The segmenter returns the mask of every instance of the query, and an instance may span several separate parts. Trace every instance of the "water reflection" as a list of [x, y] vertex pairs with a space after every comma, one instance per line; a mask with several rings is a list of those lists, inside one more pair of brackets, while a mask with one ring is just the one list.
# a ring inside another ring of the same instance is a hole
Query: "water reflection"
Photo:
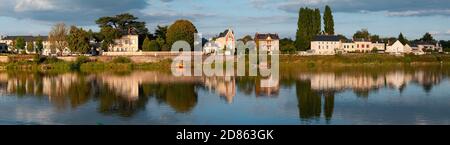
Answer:
[[[429, 93], [449, 75], [447, 68], [443, 67], [435, 67], [431, 72], [429, 68], [419, 69], [393, 69], [379, 72], [370, 70], [338, 71], [340, 70], [322, 71], [296, 70], [292, 72], [282, 72], [281, 80], [274, 80], [270, 78], [252, 77], [175, 77], [169, 74], [159, 72], [137, 71], [124, 74], [104, 73], [66, 73], [62, 74], [34, 73], [4, 72], [0, 73], [0, 94], [21, 98], [34, 98], [40, 100], [47, 100], [52, 104], [56, 111], [63, 112], [69, 110], [75, 110], [79, 107], [94, 101], [96, 105], [96, 111], [101, 114], [111, 116], [119, 116], [129, 118], [134, 116], [141, 111], [145, 111], [150, 100], [156, 100], [157, 104], [168, 106], [177, 113], [188, 114], [194, 111], [199, 102], [201, 92], [207, 92], [205, 97], [218, 97], [227, 104], [237, 103], [235, 97], [240, 96], [260, 98], [276, 98], [267, 101], [293, 97], [280, 95], [295, 89], [298, 114], [300, 122], [323, 121], [327, 123], [332, 123], [337, 95], [343, 92], [349, 91], [353, 92], [355, 96], [364, 100], [368, 100], [374, 92], [384, 89], [396, 90], [401, 94], [407, 86], [413, 84], [421, 86], [424, 92]], [[270, 88], [260, 86], [262, 81], [271, 81], [278, 85]]]

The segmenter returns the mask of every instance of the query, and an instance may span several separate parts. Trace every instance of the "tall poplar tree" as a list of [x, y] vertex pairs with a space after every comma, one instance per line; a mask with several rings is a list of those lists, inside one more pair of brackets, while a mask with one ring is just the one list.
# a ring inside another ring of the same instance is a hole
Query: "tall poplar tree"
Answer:
[[325, 33], [326, 33], [330, 35], [334, 35], [334, 21], [331, 8], [327, 5], [325, 8], [323, 19], [324, 19], [324, 29]]
[[320, 11], [319, 9], [301, 8], [300, 9], [299, 14], [298, 25], [298, 29], [297, 29], [295, 45], [297, 48], [297, 50], [304, 51], [309, 49], [310, 47], [310, 43], [313, 38], [320, 33], [321, 29], [321, 20]]

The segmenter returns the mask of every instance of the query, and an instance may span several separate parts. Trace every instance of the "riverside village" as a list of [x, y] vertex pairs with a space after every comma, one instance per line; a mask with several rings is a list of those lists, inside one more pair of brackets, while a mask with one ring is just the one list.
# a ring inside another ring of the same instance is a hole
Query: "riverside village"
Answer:
[[[75, 61], [78, 56], [86, 56], [95, 61], [107, 61], [117, 57], [126, 57], [136, 63], [153, 62], [175, 56], [177, 52], [170, 52], [172, 45], [177, 41], [182, 40], [188, 42], [192, 47], [200, 43], [202, 50], [195, 50], [195, 54], [208, 55], [235, 55], [236, 44], [239, 40], [245, 43], [254, 42], [257, 50], [266, 50], [270, 56], [276, 50], [281, 55], [303, 56], [332, 55], [348, 56], [374, 54], [385, 56], [391, 55], [396, 56], [415, 55], [448, 54], [449, 46], [449, 41], [441, 40], [435, 40], [431, 34], [426, 32], [421, 39], [409, 40], [400, 31], [398, 37], [382, 37], [378, 35], [369, 33], [368, 29], [362, 29], [349, 38], [340, 34], [335, 34], [333, 15], [330, 7], [326, 6], [325, 11], [322, 15], [318, 9], [301, 8], [299, 12], [298, 27], [295, 39], [289, 38], [281, 38], [277, 32], [254, 32], [254, 34], [247, 34], [241, 38], [236, 38], [236, 33], [231, 26], [209, 38], [200, 38], [201, 42], [194, 43], [194, 35], [200, 33], [191, 21], [184, 19], [177, 20], [173, 24], [165, 26], [158, 25], [153, 34], [146, 27], [145, 22], [141, 22], [138, 18], [129, 13], [103, 17], [95, 21], [100, 29], [98, 33], [75, 26], [68, 27], [62, 22], [54, 25], [48, 35], [15, 35], [1, 34], [0, 39], [0, 62], [6, 63], [10, 61], [19, 59], [32, 60], [33, 56], [52, 58], [68, 61]], [[308, 17], [304, 15], [311, 15], [316, 17]], [[324, 23], [324, 29], [321, 28]], [[321, 16], [323, 15], [323, 23]]]

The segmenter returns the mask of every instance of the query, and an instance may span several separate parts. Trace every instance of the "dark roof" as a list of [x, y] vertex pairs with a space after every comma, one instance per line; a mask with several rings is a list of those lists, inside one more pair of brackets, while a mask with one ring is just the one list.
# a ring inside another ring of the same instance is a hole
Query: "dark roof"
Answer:
[[48, 40], [48, 37], [46, 36], [7, 36], [2, 39], [4, 40], [15, 40], [20, 37], [24, 39], [24, 40], [28, 42], [31, 41], [35, 41], [39, 38], [40, 38], [44, 41]]
[[319, 36], [315, 36], [314, 41], [340, 41], [340, 37], [336, 35], [317, 35]]
[[270, 35], [271, 39], [278, 40], [279, 38], [278, 34], [270, 34], [272, 33], [262, 34], [256, 33], [255, 36], [255, 40], [260, 39], [267, 39]]
[[[219, 37], [225, 37], [229, 31], [229, 29], [226, 29], [225, 31], [219, 34]], [[233, 34], [233, 31], [232, 32]]]
[[368, 39], [362, 38], [355, 38], [354, 41], [361, 42], [372, 42]]
[[418, 41], [420, 42], [415, 42], [412, 44], [417, 45], [436, 45], [436, 43], [423, 41]]

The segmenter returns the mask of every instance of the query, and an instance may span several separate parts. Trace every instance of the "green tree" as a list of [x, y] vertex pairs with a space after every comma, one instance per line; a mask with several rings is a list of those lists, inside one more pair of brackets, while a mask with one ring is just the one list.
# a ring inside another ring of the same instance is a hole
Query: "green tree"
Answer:
[[302, 51], [306, 50], [310, 48], [310, 43], [313, 38], [320, 33], [321, 29], [321, 25], [320, 10], [318, 9], [300, 8], [298, 22], [298, 28], [296, 34], [296, 39], [295, 44], [298, 50], [302, 50]]
[[146, 37], [143, 42], [142, 46], [142, 50], [145, 51], [149, 51], [150, 49], [150, 39], [147, 37]]
[[160, 51], [161, 50], [159, 45], [157, 41], [155, 40], [151, 40], [149, 44], [149, 51]]
[[400, 33], [398, 37], [398, 39], [403, 45], [408, 44], [409, 44], [408, 40], [404, 37], [402, 33]]
[[14, 46], [17, 50], [18, 51], [24, 50], [26, 45], [26, 43], [24, 39], [25, 38], [19, 37], [17, 38], [16, 38], [15, 42], [15, 46]]
[[68, 48], [73, 52], [78, 52], [84, 54], [84, 53], [88, 53], [90, 49], [90, 42], [89, 44], [90, 38], [89, 33], [82, 29], [83, 28], [78, 28], [75, 26], [71, 26], [70, 31], [68, 35], [66, 40], [68, 44]]
[[252, 41], [254, 39], [249, 35], [247, 35], [242, 38], [238, 40], [242, 41], [244, 44], [247, 43], [248, 41]]
[[37, 38], [36, 47], [36, 53], [40, 54], [44, 48], [43, 43], [43, 41], [41, 37], [39, 37]]
[[166, 38], [166, 34], [168, 29], [168, 26], [162, 26], [158, 25], [155, 31], [155, 34], [154, 34], [156, 38], [162, 38], [165, 42]]
[[380, 41], [380, 39], [379, 35], [371, 35], [370, 38], [371, 41], [374, 42]]
[[110, 46], [114, 45], [114, 40], [120, 38], [121, 36], [119, 31], [111, 27], [103, 27], [105, 28], [101, 28], [100, 33], [102, 38], [102, 42], [101, 46], [104, 51], [107, 51]]
[[427, 32], [427, 34], [426, 32], [420, 40], [422, 41], [429, 42], [434, 42], [435, 41], [431, 34]]
[[334, 35], [334, 21], [331, 8], [327, 5], [326, 5], [324, 13], [324, 18], [323, 16], [324, 22], [324, 29], [325, 33], [326, 33], [330, 35]]
[[191, 49], [193, 50], [194, 42], [194, 34], [197, 33], [197, 29], [196, 28], [190, 21], [186, 20], [176, 20], [168, 29], [166, 35], [166, 43], [171, 47], [176, 41], [183, 40], [187, 42], [191, 45]]
[[32, 42], [27, 42], [27, 46], [26, 47], [28, 52], [34, 52], [34, 43]]
[[124, 13], [111, 17], [102, 17], [96, 20], [96, 24], [98, 24], [101, 29], [106, 28], [112, 28], [117, 30], [120, 35], [126, 35], [130, 33], [134, 33], [140, 35], [147, 35], [148, 33], [148, 29], [146, 28], [146, 24], [147, 23], [138, 21], [137, 22], [138, 18], [128, 13]]
[[346, 41], [347, 39], [347, 37], [341, 34], [340, 34], [338, 35], [337, 35], [341, 41]]
[[368, 39], [370, 38], [370, 34], [367, 29], [360, 29], [362, 30], [358, 30], [353, 36], [354, 39]]

